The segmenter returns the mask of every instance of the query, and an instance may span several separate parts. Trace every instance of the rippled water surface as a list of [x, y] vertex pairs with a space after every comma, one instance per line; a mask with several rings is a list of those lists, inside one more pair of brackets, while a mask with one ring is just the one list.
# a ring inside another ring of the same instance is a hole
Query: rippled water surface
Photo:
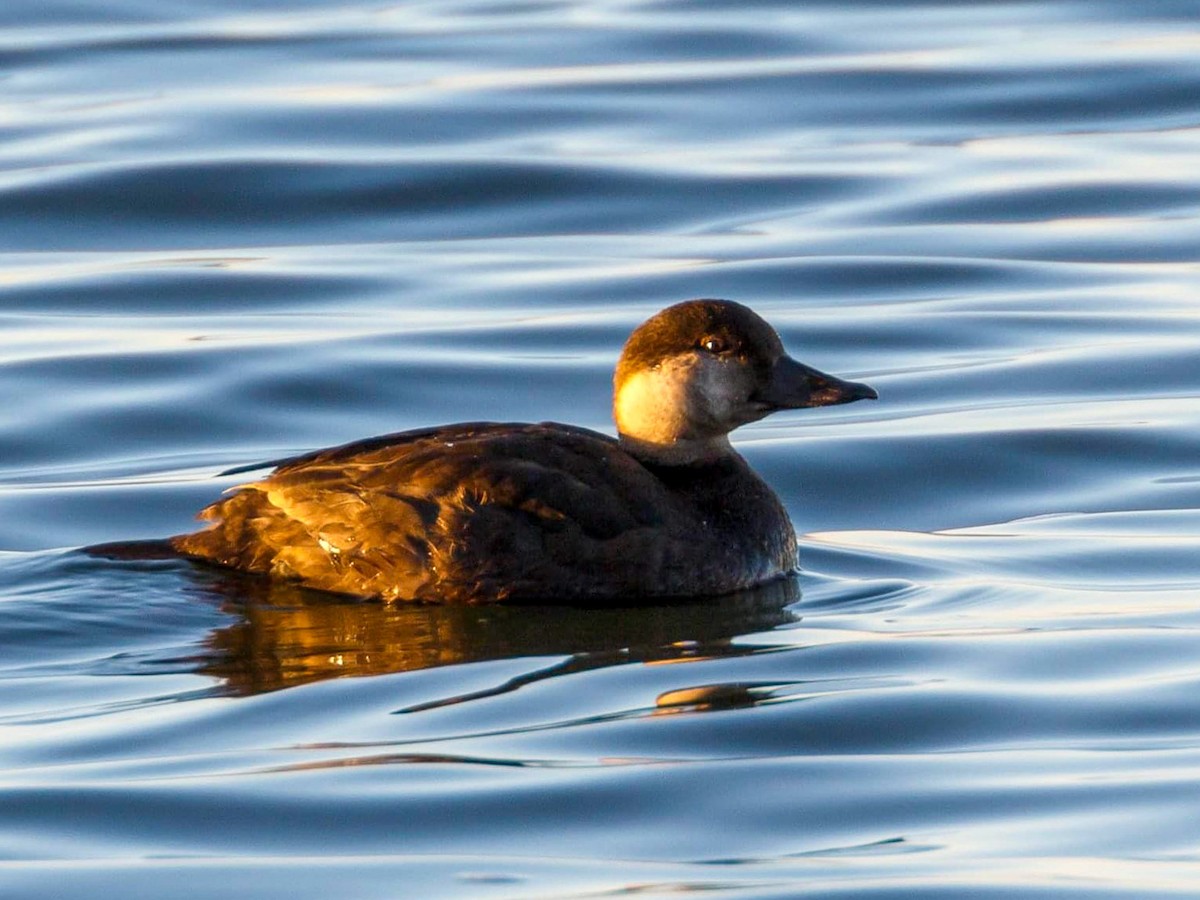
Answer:
[[[327, 0], [11, 0], [0, 9], [0, 889], [5, 898], [599, 897], [704, 891], [711, 897], [1194, 897], [1200, 869], [1200, 3], [1162, 2], [472, 2], [336, 4]], [[226, 468], [364, 436], [457, 419], [564, 420], [609, 431], [610, 368], [629, 329], [659, 307], [694, 295], [737, 298], [769, 317], [797, 358], [879, 388], [880, 402], [785, 414], [738, 431], [738, 447], [781, 494], [801, 538], [803, 572], [795, 582], [720, 600], [626, 609], [393, 607], [338, 599], [167, 561], [117, 562], [80, 554], [82, 544], [174, 534], [236, 478]]]

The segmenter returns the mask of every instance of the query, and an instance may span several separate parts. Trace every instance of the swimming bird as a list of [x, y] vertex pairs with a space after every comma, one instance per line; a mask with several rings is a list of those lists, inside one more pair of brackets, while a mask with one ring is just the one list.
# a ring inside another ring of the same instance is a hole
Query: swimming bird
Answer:
[[618, 437], [564, 424], [471, 423], [440, 426], [376, 437], [279, 461], [264, 479], [241, 485], [199, 513], [211, 527], [168, 539], [176, 552], [196, 560], [297, 582], [321, 590], [393, 600], [449, 602], [617, 602], [724, 594], [784, 577], [798, 565], [795, 531], [780, 500], [729, 443], [730, 431], [780, 410], [837, 404], [878, 397], [871, 387], [822, 373], [787, 356], [776, 330], [745, 305], [723, 300], [691, 300], [665, 308], [634, 330], [623, 349], [614, 374], [613, 412]]

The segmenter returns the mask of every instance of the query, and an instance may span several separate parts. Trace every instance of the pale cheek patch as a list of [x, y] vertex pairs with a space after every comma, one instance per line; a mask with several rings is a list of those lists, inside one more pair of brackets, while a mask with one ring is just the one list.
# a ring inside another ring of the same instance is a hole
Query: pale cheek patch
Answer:
[[685, 435], [688, 428], [687, 423], [689, 368], [681, 359], [671, 359], [653, 369], [637, 372], [622, 383], [614, 402], [614, 415], [619, 431], [623, 434], [643, 440], [658, 443], [669, 443]]
[[740, 367], [735, 363], [705, 358], [699, 365], [694, 383], [695, 391], [691, 401], [691, 412], [696, 420], [709, 422], [712, 426], [723, 431], [731, 429], [743, 421], [747, 402]]
[[658, 444], [669, 444], [684, 440], [708, 440], [723, 436], [738, 426], [761, 417], [762, 413], [748, 403], [747, 373], [737, 362], [694, 353], [674, 357], [649, 370], [636, 372], [623, 382], [614, 401], [614, 414], [619, 430], [623, 435]]

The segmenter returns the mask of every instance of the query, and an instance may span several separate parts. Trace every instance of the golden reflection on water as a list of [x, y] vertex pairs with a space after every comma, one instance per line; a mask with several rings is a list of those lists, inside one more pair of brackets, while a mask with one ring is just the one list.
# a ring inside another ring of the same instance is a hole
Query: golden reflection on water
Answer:
[[789, 578], [755, 590], [722, 597], [638, 607], [501, 606], [441, 606], [360, 601], [222, 572], [210, 572], [198, 592], [215, 599], [237, 620], [210, 633], [199, 662], [201, 673], [217, 678], [232, 695], [251, 695], [333, 678], [369, 676], [481, 661], [536, 656], [566, 656], [543, 677], [631, 662], [660, 662], [704, 657], [744, 655], [762, 649], [761, 644], [735, 644], [736, 637], [771, 629], [797, 619], [786, 607], [800, 598], [798, 581]]

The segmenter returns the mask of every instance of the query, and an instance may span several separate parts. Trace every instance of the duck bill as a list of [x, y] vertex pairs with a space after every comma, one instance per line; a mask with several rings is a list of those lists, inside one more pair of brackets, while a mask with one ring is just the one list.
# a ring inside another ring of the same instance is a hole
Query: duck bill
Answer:
[[867, 384], [844, 380], [809, 367], [787, 356], [781, 356], [774, 365], [769, 383], [757, 399], [773, 409], [791, 409], [834, 405], [848, 403], [863, 399], [878, 399], [878, 393]]

